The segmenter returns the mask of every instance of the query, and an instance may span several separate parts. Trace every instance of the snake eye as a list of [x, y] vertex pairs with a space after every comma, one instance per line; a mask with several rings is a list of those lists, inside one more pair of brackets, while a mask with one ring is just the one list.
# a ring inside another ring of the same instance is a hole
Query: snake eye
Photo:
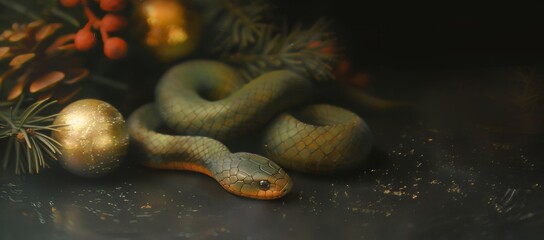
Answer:
[[269, 182], [265, 180], [261, 180], [260, 182], [259, 180], [259, 187], [260, 189], [265, 191], [269, 189], [270, 188], [270, 184]]

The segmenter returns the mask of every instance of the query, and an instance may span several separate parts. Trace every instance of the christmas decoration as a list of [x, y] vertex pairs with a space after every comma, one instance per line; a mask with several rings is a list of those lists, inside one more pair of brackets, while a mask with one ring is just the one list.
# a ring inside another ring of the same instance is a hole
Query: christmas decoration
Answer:
[[[29, 96], [36, 95], [40, 99], [52, 97], [57, 99], [61, 102], [67, 101], [79, 91], [79, 87], [73, 84], [85, 78], [90, 72], [82, 66], [81, 62], [74, 54], [74, 44], [69, 42], [74, 39], [74, 34], [56, 35], [63, 25], [59, 23], [46, 23], [42, 19], [26, 24], [14, 23], [10, 29], [4, 30], [0, 36], [0, 69], [8, 67], [6, 71], [0, 72], [1, 98], [12, 101], [25, 94]], [[63, 88], [55, 88], [61, 84]]]
[[84, 12], [88, 19], [87, 24], [81, 29], [77, 33], [74, 40], [76, 49], [83, 51], [88, 51], [94, 47], [97, 41], [93, 30], [99, 30], [104, 47], [104, 55], [111, 59], [120, 59], [126, 56], [128, 48], [125, 40], [119, 37], [109, 37], [110, 33], [119, 31], [127, 25], [127, 21], [123, 16], [116, 13], [124, 9], [126, 5], [124, 0], [103, 0], [99, 1], [99, 5], [102, 10], [109, 12], [100, 19], [94, 14], [89, 5], [87, 0], [65, 0], [60, 1], [61, 5], [71, 8], [81, 4], [83, 7]]
[[210, 6], [208, 17], [216, 36], [213, 49], [215, 53], [219, 54], [221, 60], [238, 68], [246, 80], [254, 79], [265, 72], [281, 69], [288, 69], [318, 81], [325, 81], [333, 79], [331, 64], [337, 59], [337, 54], [334, 48], [334, 38], [328, 30], [330, 23], [324, 20], [319, 20], [309, 28], [305, 30], [300, 24], [289, 29], [280, 27], [273, 23], [266, 21], [266, 15], [273, 12], [270, 5], [263, 1], [227, 0], [221, 0]]
[[304, 31], [299, 24], [288, 34], [274, 33], [274, 28], [270, 27], [265, 30], [255, 43], [238, 49], [227, 50], [222, 53], [221, 59], [239, 68], [243, 76], [247, 79], [253, 79], [264, 73], [272, 70], [285, 69], [289, 69], [317, 81], [325, 81], [333, 79], [330, 64], [336, 60], [335, 53], [323, 49], [329, 48], [332, 40], [326, 33], [329, 24], [324, 21], [319, 21], [310, 28]]
[[196, 11], [191, 9], [186, 1], [170, 0], [146, 0], [135, 3], [134, 10], [136, 35], [140, 40], [159, 60], [167, 62], [181, 58], [190, 54], [196, 47], [200, 38], [201, 26], [201, 21], [200, 17]]
[[[78, 31], [71, 33], [69, 27], [64, 27], [62, 23], [48, 22], [46, 16], [53, 16], [70, 23], [75, 26], [79, 25], [77, 20], [56, 7], [60, 1], [54, 0], [49, 0], [35, 5], [1, 0], [0, 5], [16, 10], [14, 12], [36, 20], [27, 24], [8, 22], [6, 29], [0, 29], [0, 143], [5, 150], [3, 157], [3, 169], [13, 164], [16, 173], [38, 173], [41, 168], [49, 166], [47, 159], [58, 159], [61, 154], [61, 143], [48, 136], [52, 132], [65, 125], [52, 123], [57, 115], [53, 113], [43, 114], [47, 108], [55, 103], [66, 103], [82, 89], [78, 83], [89, 75], [90, 71], [85, 67], [78, 49], [91, 49], [95, 44], [94, 34], [87, 31]], [[94, 21], [93, 24], [106, 34], [119, 30], [127, 24], [126, 20], [116, 13], [107, 13], [101, 22]], [[104, 38], [109, 43], [105, 54], [110, 58], [120, 58], [124, 56], [127, 50], [126, 43], [118, 37]], [[67, 7], [74, 7], [87, 1], [77, 0], [71, 1], [64, 0], [59, 3]], [[32, 9], [44, 9], [38, 14]], [[117, 6], [112, 2], [106, 8]], [[0, 26], [6, 26], [5, 22], [0, 21]], [[49, 97], [57, 100], [48, 101]]]
[[117, 109], [108, 103], [94, 99], [84, 99], [72, 103], [65, 107], [59, 114], [54, 121], [54, 125], [63, 125], [54, 132], [52, 136], [61, 146], [62, 155], [59, 160], [62, 166], [69, 171], [77, 175], [87, 177], [97, 177], [105, 175], [115, 170], [120, 164], [126, 154], [128, 146], [128, 134], [124, 119]]
[[22, 103], [22, 97], [10, 112], [4, 111], [0, 111], [0, 139], [7, 139], [7, 147], [5, 151], [3, 162], [3, 168], [6, 169], [15, 154], [15, 164], [14, 162], [15, 173], [39, 173], [40, 168], [48, 167], [46, 160], [48, 158], [57, 159], [60, 153], [60, 144], [55, 140], [49, 137], [45, 132], [52, 131], [56, 131], [58, 127], [63, 126], [51, 123], [56, 116], [55, 114], [46, 116], [38, 115], [49, 106], [55, 103], [55, 101], [42, 100], [31, 105], [21, 112], [19, 110]]
[[235, 49], [246, 48], [262, 39], [263, 35], [271, 24], [266, 22], [267, 15], [270, 15], [272, 7], [266, 1], [260, 0], [249, 1], [245, 0], [221, 0], [209, 5], [208, 15], [211, 21], [216, 34], [215, 44], [214, 45], [216, 50], [220, 51], [224, 49]]

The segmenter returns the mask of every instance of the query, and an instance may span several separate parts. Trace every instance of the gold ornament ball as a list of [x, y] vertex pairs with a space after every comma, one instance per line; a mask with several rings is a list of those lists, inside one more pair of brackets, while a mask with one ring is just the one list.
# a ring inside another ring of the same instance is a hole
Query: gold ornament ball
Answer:
[[138, 39], [141, 39], [142, 43], [160, 60], [164, 62], [170, 62], [186, 56], [193, 52], [196, 48], [200, 38], [202, 21], [200, 16], [195, 9], [189, 5], [186, 0], [143, 0], [135, 2], [134, 8], [134, 29]]
[[80, 176], [89, 177], [98, 177], [109, 174], [116, 169], [124, 158], [128, 150], [129, 138], [128, 131], [123, 117], [118, 110], [108, 103], [100, 100], [92, 99], [84, 99], [72, 103], [65, 107], [55, 119], [54, 124], [63, 125], [57, 131], [53, 131], [52, 137], [62, 145], [61, 151], [62, 155], [59, 160], [62, 166], [70, 172]]

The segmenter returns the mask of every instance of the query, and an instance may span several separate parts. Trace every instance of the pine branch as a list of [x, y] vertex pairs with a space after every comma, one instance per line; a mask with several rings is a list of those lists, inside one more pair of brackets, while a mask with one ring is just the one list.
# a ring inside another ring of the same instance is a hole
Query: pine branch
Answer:
[[275, 33], [272, 27], [266, 28], [254, 44], [247, 47], [242, 47], [237, 51], [225, 51], [221, 58], [225, 61], [239, 68], [246, 79], [251, 80], [268, 71], [280, 69], [289, 69], [309, 78], [319, 81], [326, 81], [334, 78], [332, 72], [331, 65], [336, 59], [336, 53], [333, 52], [332, 48], [334, 40], [327, 30], [330, 24], [324, 20], [320, 20], [308, 29], [303, 29], [301, 25], [297, 25], [288, 33]]
[[[11, 161], [15, 160], [15, 170], [16, 174], [29, 172], [30, 173], [39, 173], [40, 168], [48, 167], [46, 158], [56, 159], [61, 154], [60, 150], [61, 144], [44, 133], [45, 132], [55, 131], [60, 127], [65, 125], [53, 125], [52, 123], [57, 114], [45, 116], [40, 116], [39, 114], [56, 102], [45, 99], [34, 103], [19, 113], [20, 102], [16, 105], [15, 109], [11, 108], [8, 116], [5, 109], [0, 112], [0, 139], [7, 139], [7, 146], [3, 160], [3, 168], [6, 169]], [[12, 150], [16, 153], [13, 160]]]
[[215, 41], [216, 43], [216, 50], [219, 51], [225, 49], [236, 49], [245, 48], [261, 39], [265, 28], [270, 25], [263, 22], [265, 14], [270, 10], [270, 6], [264, 0], [255, 0], [251, 1], [243, 0], [222, 0], [215, 4], [220, 7], [214, 11], [215, 17], [217, 36]]

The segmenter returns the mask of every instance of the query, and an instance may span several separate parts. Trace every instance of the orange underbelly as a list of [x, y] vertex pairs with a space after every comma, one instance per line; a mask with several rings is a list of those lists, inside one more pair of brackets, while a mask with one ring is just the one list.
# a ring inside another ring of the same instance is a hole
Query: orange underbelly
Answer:
[[194, 163], [188, 162], [181, 162], [177, 161], [179, 162], [175, 162], [153, 163], [146, 163], [147, 166], [153, 168], [171, 170], [181, 170], [192, 171], [202, 173], [208, 175], [208, 176], [212, 176], [211, 171], [206, 168], [200, 165]]

